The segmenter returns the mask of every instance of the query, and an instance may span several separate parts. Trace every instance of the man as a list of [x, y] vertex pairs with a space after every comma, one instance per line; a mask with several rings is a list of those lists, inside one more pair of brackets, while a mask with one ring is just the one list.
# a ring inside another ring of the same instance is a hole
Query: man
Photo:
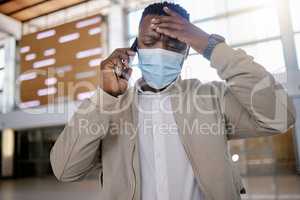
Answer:
[[[51, 162], [54, 173], [60, 181], [74, 181], [83, 177], [94, 168], [99, 169], [99, 181], [101, 185], [101, 199], [110, 200], [124, 199], [161, 200], [235, 200], [241, 198], [240, 194], [245, 192], [238, 172], [233, 166], [227, 148], [227, 140], [232, 139], [271, 135], [284, 132], [296, 122], [293, 104], [283, 89], [266, 70], [241, 49], [235, 50], [228, 46], [221, 36], [208, 34], [189, 22], [189, 15], [180, 5], [164, 2], [150, 5], [144, 10], [140, 24], [136, 48], [115, 50], [108, 58], [101, 63], [100, 78], [100, 87], [94, 97], [83, 102], [56, 142], [51, 152]], [[182, 80], [179, 76], [184, 59], [187, 55], [190, 47], [209, 60], [224, 82], [216, 82], [203, 84], [198, 80]], [[137, 50], [142, 77], [133, 88], [128, 88], [128, 79], [131, 73], [129, 61], [135, 53], [132, 49]]]

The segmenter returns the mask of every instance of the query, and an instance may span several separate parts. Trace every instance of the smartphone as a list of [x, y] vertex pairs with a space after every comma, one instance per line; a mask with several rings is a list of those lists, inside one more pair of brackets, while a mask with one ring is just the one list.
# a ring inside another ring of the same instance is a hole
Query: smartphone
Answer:
[[[117, 76], [121, 78], [123, 78], [127, 80], [129, 80], [130, 77], [128, 75], [128, 70], [129, 70], [127, 67], [126, 69], [122, 69]], [[136, 38], [130, 48], [132, 51], [137, 52], [137, 38]], [[128, 66], [129, 64], [130, 69], [131, 68], [133, 60], [134, 60], [134, 56], [130, 56]]]
[[130, 48], [132, 51], [137, 52], [138, 43], [137, 38], [136, 38]]
[[[130, 48], [132, 51], [137, 52], [138, 50], [138, 42], [137, 38], [136, 38]], [[134, 59], [134, 56], [132, 56], [131, 58], [130, 56], [129, 62], [129, 66], [131, 66]]]

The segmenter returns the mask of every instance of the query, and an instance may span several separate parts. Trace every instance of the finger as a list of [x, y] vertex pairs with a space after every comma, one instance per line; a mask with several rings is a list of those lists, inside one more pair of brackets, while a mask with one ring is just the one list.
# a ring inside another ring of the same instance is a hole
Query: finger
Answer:
[[160, 17], [156, 17], [151, 20], [151, 24], [158, 24], [166, 22], [170, 22], [174, 23], [185, 24], [183, 23], [185, 22], [180, 19], [175, 18], [170, 16], [158, 16]]
[[162, 23], [158, 24], [156, 28], [158, 27], [161, 28], [165, 28], [172, 29], [180, 31], [184, 30], [184, 29], [183, 25], [174, 23]]
[[103, 70], [107, 71], [111, 71], [111, 69], [112, 69], [114, 65], [113, 58], [110, 57], [101, 62], [100, 69]]
[[125, 68], [129, 67], [128, 62], [129, 64], [129, 55], [122, 53], [120, 55], [119, 53], [119, 58], [122, 64], [122, 66], [125, 66]]
[[129, 56], [134, 56], [135, 54], [134, 50], [133, 52], [131, 48], [122, 48], [121, 51], [123, 53], [125, 53]]
[[133, 51], [128, 51], [128, 52], [127, 54], [127, 50], [125, 51], [119, 51], [115, 53], [113, 57], [116, 58], [116, 57], [120, 59], [121, 62], [126, 68], [129, 67], [129, 63], [130, 57], [135, 55], [135, 51], [133, 55], [132, 52]]
[[122, 64], [126, 67], [124, 68], [129, 68], [129, 59], [121, 59]]
[[119, 79], [122, 75], [122, 71], [126, 68], [124, 64], [123, 64], [119, 58], [115, 58], [113, 61], [113, 66], [112, 70], [117, 79]]
[[129, 56], [131, 56], [135, 55], [135, 52], [133, 51], [129, 48], [119, 48], [115, 50], [112, 54], [112, 56], [115, 56], [121, 54], [119, 53], [126, 54]]
[[129, 67], [129, 62], [130, 56], [134, 56], [135, 54], [135, 52], [130, 50], [129, 48], [119, 48], [121, 49], [116, 49], [108, 58], [101, 62], [101, 69], [110, 69], [112, 72], [112, 69], [116, 66], [125, 67], [123, 68]]
[[128, 81], [132, 73], [132, 68], [129, 68], [125, 69], [122, 73], [122, 75], [118, 80], [119, 91], [122, 93], [127, 89], [128, 85]]
[[118, 81], [119, 93], [121, 94], [126, 91], [126, 90], [128, 86], [128, 81], [124, 79], [119, 79]]
[[100, 76], [100, 80], [99, 84], [102, 85], [112, 91], [119, 91], [118, 77], [115, 75], [112, 68], [103, 68], [99, 71], [101, 71]]
[[[132, 68], [128, 66], [128, 63], [125, 64], [123, 63], [119, 61], [115, 61], [115, 65], [114, 70], [121, 70], [118, 72], [114, 71], [115, 75], [116, 75], [117, 79], [124, 79], [129, 80], [130, 77], [132, 73]], [[122, 65], [123, 64], [123, 66], [121, 66], [121, 68], [121, 69], [117, 67], [120, 67], [120, 65]]]
[[103, 66], [101, 67], [105, 69], [109, 69], [111, 70], [116, 66], [124, 67], [122, 62], [120, 58], [121, 57], [115, 56], [114, 57], [110, 57], [106, 60], [103, 62], [101, 63], [104, 63], [100, 66]]
[[129, 56], [135, 56], [136, 52], [131, 50], [129, 47], [126, 51]]
[[158, 32], [165, 35], [170, 37], [176, 39], [180, 40], [179, 35], [179, 31], [174, 30], [166, 28], [163, 28], [157, 27], [156, 30]]
[[132, 68], [127, 68], [123, 70], [122, 73], [121, 77], [119, 78], [126, 79], [128, 81], [132, 73]]
[[182, 18], [181, 16], [174, 11], [168, 8], [169, 7], [164, 7], [163, 10], [169, 15], [173, 17], [177, 17]]

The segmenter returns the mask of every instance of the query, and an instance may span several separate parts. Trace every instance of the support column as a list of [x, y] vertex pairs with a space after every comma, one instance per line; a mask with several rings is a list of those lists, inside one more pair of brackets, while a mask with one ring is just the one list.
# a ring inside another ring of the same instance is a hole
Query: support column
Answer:
[[9, 36], [0, 40], [0, 46], [4, 46], [5, 55], [5, 59], [4, 61], [5, 65], [3, 71], [4, 69], [4, 74], [3, 81], [4, 81], [2, 94], [3, 94], [1, 98], [2, 98], [1, 113], [6, 113], [10, 112], [14, 109], [15, 103], [15, 91], [16, 85], [15, 83], [16, 79], [15, 77], [17, 69], [16, 50], [16, 42], [15, 38]]
[[[293, 97], [294, 103], [297, 110], [297, 115], [299, 119], [300, 115], [300, 84], [299, 75], [300, 75], [298, 62], [295, 44], [294, 34], [290, 12], [290, 0], [280, 0], [278, 4], [278, 12], [280, 28], [284, 54], [285, 58], [285, 62], [287, 73], [287, 86], [289, 94]], [[296, 155], [297, 167], [298, 172], [300, 173], [300, 120], [298, 120], [297, 120], [296, 125], [294, 131], [294, 143]]]
[[3, 129], [2, 132], [2, 142], [1, 147], [2, 145], [1, 152], [2, 165], [1, 168], [1, 177], [11, 177], [13, 176], [14, 168], [13, 164], [14, 162], [14, 154], [15, 140], [14, 133], [13, 129]]

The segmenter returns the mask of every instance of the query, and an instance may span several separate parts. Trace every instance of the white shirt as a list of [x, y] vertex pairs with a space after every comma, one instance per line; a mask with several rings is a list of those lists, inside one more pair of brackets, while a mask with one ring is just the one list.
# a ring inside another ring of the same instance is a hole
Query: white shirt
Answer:
[[201, 197], [201, 193], [194, 176], [192, 168], [178, 134], [178, 129], [172, 111], [170, 98], [167, 92], [164, 91], [157, 93], [146, 91], [142, 91], [138, 84], [137, 80], [137, 86], [139, 93], [138, 101], [139, 99], [139, 149], [141, 176], [141, 194], [142, 200], [204, 200]]

